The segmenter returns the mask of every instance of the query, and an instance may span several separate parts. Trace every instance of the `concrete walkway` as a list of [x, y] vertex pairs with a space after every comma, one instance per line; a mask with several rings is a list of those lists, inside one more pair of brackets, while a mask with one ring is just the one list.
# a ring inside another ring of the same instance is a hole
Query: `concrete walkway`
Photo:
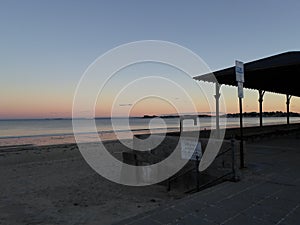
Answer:
[[226, 182], [176, 201], [170, 205], [161, 207], [151, 211], [117, 223], [123, 225], [127, 224], [134, 225], [142, 224], [145, 225], [149, 224], [153, 225], [158, 224], [187, 224], [191, 225], [212, 224], [244, 225], [251, 224], [266, 225], [270, 224], [293, 225], [300, 224], [300, 136], [294, 135], [289, 137], [283, 137], [275, 139], [263, 140], [253, 143], [247, 143], [247, 169], [242, 171], [242, 180], [236, 183], [230, 182]]

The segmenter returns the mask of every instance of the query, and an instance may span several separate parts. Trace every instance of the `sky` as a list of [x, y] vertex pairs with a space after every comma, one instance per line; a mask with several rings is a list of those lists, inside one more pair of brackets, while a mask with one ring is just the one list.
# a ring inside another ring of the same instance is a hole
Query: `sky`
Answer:
[[[162, 40], [176, 43], [189, 49], [201, 57], [212, 71], [234, 65], [236, 59], [246, 62], [283, 52], [300, 50], [300, 31], [299, 27], [300, 15], [300, 1], [292, 1], [267, 0], [261, 1], [239, 1], [235, 0], [221, 1], [156, 1], [134, 0], [120, 1], [112, 0], [108, 1], [28, 0], [24, 1], [0, 0], [0, 79], [0, 119], [68, 117], [72, 116], [72, 105], [75, 89], [82, 75], [93, 61], [106, 52], [120, 45], [139, 40]], [[159, 107], [164, 105], [155, 100], [151, 101], [148, 99], [132, 108], [132, 115], [141, 115], [149, 113], [166, 114], [172, 112], [171, 106]], [[264, 100], [264, 111], [285, 111], [285, 96], [277, 94], [266, 93]], [[237, 88], [222, 86], [222, 92], [226, 105], [226, 112], [238, 112]], [[244, 111], [258, 111], [258, 91], [245, 90]], [[108, 94], [97, 111], [97, 116], [108, 116], [110, 112], [108, 106], [112, 104]], [[291, 103], [291, 111], [300, 112], [300, 99], [293, 96]], [[199, 111], [208, 111], [207, 106], [198, 106]], [[143, 90], [137, 86], [136, 92]], [[111, 86], [117, 89], [122, 86]]]

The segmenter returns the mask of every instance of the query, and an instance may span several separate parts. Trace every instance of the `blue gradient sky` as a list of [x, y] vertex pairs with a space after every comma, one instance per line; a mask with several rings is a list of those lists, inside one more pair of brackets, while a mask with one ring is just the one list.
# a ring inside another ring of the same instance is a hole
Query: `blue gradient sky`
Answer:
[[[264, 1], [87, 1], [62, 1], [48, 0], [25, 1], [1, 0], [0, 5], [0, 28], [1, 32], [0, 53], [0, 73], [1, 79], [0, 88], [1, 92], [0, 101], [0, 118], [67, 117], [71, 115], [72, 99], [76, 84], [85, 70], [96, 58], [112, 48], [125, 43], [139, 40], [152, 39], [171, 41], [189, 48], [200, 56], [212, 70], [218, 69], [233, 65], [235, 58], [245, 62], [282, 52], [300, 49], [300, 31], [299, 27], [300, 15], [300, 1]], [[266, 94], [265, 110], [285, 110], [285, 97], [280, 95]], [[245, 111], [257, 111], [257, 92], [247, 91], [245, 101]], [[228, 87], [222, 87], [228, 102], [227, 110], [232, 113], [238, 110], [235, 100], [231, 101], [232, 96], [236, 96], [236, 90]], [[291, 111], [300, 111], [300, 102], [298, 98], [293, 98], [291, 107]]]

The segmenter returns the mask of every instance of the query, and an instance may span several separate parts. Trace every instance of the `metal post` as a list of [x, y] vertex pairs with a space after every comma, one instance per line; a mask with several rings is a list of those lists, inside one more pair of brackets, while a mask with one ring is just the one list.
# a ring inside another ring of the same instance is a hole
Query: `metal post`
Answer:
[[244, 154], [243, 137], [243, 117], [242, 100], [243, 96], [244, 98], [243, 88], [245, 80], [244, 77], [244, 63], [239, 61], [236, 61], [235, 72], [236, 70], [236, 78], [238, 89], [239, 104], [240, 114], [240, 167], [243, 168], [245, 167], [244, 162]]
[[238, 180], [237, 176], [236, 167], [235, 150], [235, 141], [232, 137], [231, 141], [231, 145], [232, 157], [232, 169], [233, 177], [233, 181], [237, 181]]
[[245, 168], [244, 158], [244, 154], [243, 137], [243, 112], [242, 103], [242, 99], [243, 98], [239, 97], [239, 101], [240, 115], [240, 166], [241, 168]]
[[200, 161], [199, 160], [199, 156], [196, 156], [196, 160], [195, 164], [196, 168], [196, 187], [197, 193], [200, 189], [200, 185], [199, 174], [199, 165]]
[[220, 94], [220, 86], [221, 86], [220, 84], [216, 82], [215, 88], [216, 90], [215, 98], [216, 100], [216, 124], [217, 138], [221, 137], [220, 136], [220, 124], [219, 120], [220, 116], [219, 104]]
[[289, 116], [290, 112], [290, 108], [289, 110], [290, 102], [292, 96], [287, 94], [286, 96], [287, 102], [286, 100], [287, 110], [287, 125], [291, 124], [290, 123], [290, 118], [289, 120], [290, 114]]
[[182, 133], [183, 129], [183, 120], [180, 116], [180, 135]]
[[258, 99], [259, 103], [259, 109], [260, 123], [260, 127], [264, 126], [263, 125], [263, 99], [265, 92], [266, 91], [259, 90], [259, 101]]

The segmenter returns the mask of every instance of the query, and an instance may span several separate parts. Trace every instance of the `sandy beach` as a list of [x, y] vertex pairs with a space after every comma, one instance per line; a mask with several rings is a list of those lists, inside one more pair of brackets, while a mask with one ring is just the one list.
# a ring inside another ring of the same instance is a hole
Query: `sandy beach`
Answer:
[[[129, 187], [113, 183], [102, 177], [92, 170], [82, 157], [75, 144], [62, 144], [64, 145], [40, 146], [20, 146], [16, 147], [12, 146], [1, 147], [0, 150], [0, 224], [65, 224], [110, 224], [118, 221], [158, 207], [179, 198], [183, 197], [183, 193], [178, 193], [174, 190], [168, 193], [164, 186], [156, 185], [145, 187]], [[115, 141], [106, 142], [115, 152], [119, 152], [121, 145]]]

